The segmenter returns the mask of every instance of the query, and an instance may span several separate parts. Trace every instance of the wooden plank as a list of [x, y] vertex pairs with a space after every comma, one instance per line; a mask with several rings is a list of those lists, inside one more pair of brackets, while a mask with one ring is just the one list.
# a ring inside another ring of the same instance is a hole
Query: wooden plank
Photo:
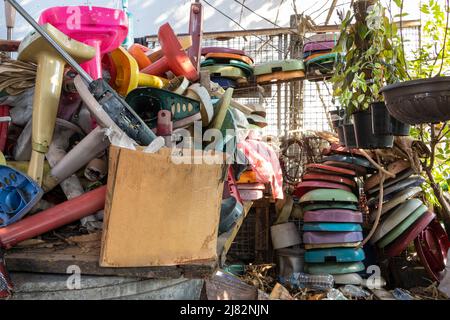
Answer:
[[244, 212], [240, 219], [235, 223], [234, 227], [227, 232], [220, 235], [217, 242], [217, 249], [219, 260], [219, 265], [222, 266], [225, 262], [227, 254], [238, 232], [241, 227], [244, 220], [253, 204], [253, 202], [249, 201], [244, 201]]
[[57, 274], [66, 274], [68, 267], [74, 265], [80, 267], [82, 274], [87, 275], [121, 276], [128, 277], [157, 278], [177, 278], [184, 276], [187, 278], [201, 278], [209, 276], [213, 273], [217, 266], [215, 261], [203, 264], [160, 267], [122, 268], [105, 268], [99, 266], [100, 244], [100, 240], [93, 248], [75, 244], [63, 247], [45, 248], [29, 248], [13, 249], [7, 252], [5, 259], [9, 271], [24, 272], [29, 272]]

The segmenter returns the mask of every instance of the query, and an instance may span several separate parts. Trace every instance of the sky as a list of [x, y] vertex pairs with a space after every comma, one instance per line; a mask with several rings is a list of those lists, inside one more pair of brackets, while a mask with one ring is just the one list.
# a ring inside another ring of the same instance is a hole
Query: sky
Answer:
[[[280, 26], [289, 26], [290, 17], [294, 12], [294, 1], [299, 14], [304, 12], [314, 18], [317, 24], [323, 24], [326, 18], [332, 0], [206, 0], [211, 6], [204, 2], [204, 31], [218, 31], [243, 30], [237, 24], [217, 11], [218, 9], [233, 19], [246, 29], [273, 28], [273, 24], [261, 18], [257, 14]], [[135, 37], [157, 34], [159, 26], [168, 21], [177, 33], [188, 33], [190, 0], [129, 0], [129, 9], [134, 16]], [[55, 6], [78, 5], [86, 5], [112, 7], [119, 8], [121, 0], [73, 0], [69, 1], [63, 0], [17, 0], [36, 20], [44, 9]], [[14, 39], [21, 39], [32, 29], [21, 17], [17, 16], [14, 34]], [[418, 19], [420, 2], [408, 0], [405, 4], [405, 12], [410, 13], [406, 19]], [[4, 2], [0, 0], [0, 39], [6, 39], [6, 29], [3, 11]], [[350, 0], [338, 0], [338, 9], [345, 9], [349, 7]], [[335, 12], [331, 18], [329, 24], [335, 24], [339, 22]], [[242, 2], [256, 13], [256, 14], [242, 7]], [[385, 2], [390, 0], [381, 0]]]

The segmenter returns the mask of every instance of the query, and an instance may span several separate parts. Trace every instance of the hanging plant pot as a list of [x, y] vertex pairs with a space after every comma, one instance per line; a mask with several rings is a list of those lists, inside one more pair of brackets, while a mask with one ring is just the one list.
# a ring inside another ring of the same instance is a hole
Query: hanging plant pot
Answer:
[[371, 104], [372, 122], [372, 130], [373, 134], [380, 135], [409, 136], [410, 127], [411, 126], [396, 119], [390, 115], [384, 102], [377, 102]]
[[344, 131], [345, 145], [347, 148], [356, 148], [357, 146], [355, 135], [354, 125], [352, 124], [344, 124], [343, 127]]
[[338, 136], [339, 140], [339, 144], [343, 146], [347, 145], [345, 143], [344, 126], [340, 125], [342, 126], [338, 126], [336, 129]]
[[429, 123], [436, 123], [450, 120], [450, 77], [437, 77], [433, 78], [408, 81], [390, 85], [383, 87], [380, 91], [383, 95], [389, 114], [398, 120], [411, 125]]
[[393, 146], [394, 136], [392, 135], [379, 135], [373, 134], [372, 129], [372, 115], [370, 110], [366, 110], [353, 113], [353, 120], [354, 124], [355, 136], [358, 148], [365, 149], [378, 149], [389, 148]]
[[382, 102], [376, 102], [371, 104], [372, 129], [373, 134], [384, 135], [391, 134], [392, 129], [391, 122], [391, 118], [389, 113], [384, 103]]

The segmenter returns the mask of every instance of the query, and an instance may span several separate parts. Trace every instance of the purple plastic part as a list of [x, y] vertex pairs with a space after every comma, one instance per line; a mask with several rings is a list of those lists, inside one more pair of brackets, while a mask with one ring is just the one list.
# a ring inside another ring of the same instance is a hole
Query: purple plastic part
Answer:
[[304, 232], [303, 237], [303, 243], [308, 244], [318, 244], [339, 243], [349, 243], [362, 241], [363, 237], [362, 232]]
[[334, 48], [335, 46], [335, 42], [333, 41], [327, 41], [325, 42], [317, 42], [307, 43], [304, 47], [304, 52], [315, 51], [330, 50]]
[[304, 213], [304, 222], [327, 222], [348, 223], [363, 223], [363, 217], [361, 212], [349, 210], [339, 209], [332, 209], [330, 210], [326, 210], [308, 211]]
[[252, 201], [257, 200], [263, 198], [264, 194], [262, 190], [251, 190], [239, 189], [239, 192], [242, 200], [245, 201]]
[[201, 3], [192, 3], [191, 6], [190, 18], [189, 27], [189, 33], [192, 38], [192, 45], [187, 51], [190, 58], [193, 64], [197, 70], [200, 70], [201, 50], [201, 45], [203, 37], [203, 8]]

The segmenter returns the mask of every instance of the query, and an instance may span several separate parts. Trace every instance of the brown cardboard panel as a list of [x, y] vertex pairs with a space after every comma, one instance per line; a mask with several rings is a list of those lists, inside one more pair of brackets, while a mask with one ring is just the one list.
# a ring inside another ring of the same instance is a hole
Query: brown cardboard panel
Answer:
[[100, 266], [111, 267], [161, 266], [205, 262], [217, 259], [216, 251], [221, 199], [223, 190], [224, 165], [196, 164], [174, 164], [170, 157], [170, 150], [165, 148], [155, 154], [146, 153], [110, 146], [110, 154], [108, 184], [108, 191], [105, 209], [105, 219], [100, 262]]

